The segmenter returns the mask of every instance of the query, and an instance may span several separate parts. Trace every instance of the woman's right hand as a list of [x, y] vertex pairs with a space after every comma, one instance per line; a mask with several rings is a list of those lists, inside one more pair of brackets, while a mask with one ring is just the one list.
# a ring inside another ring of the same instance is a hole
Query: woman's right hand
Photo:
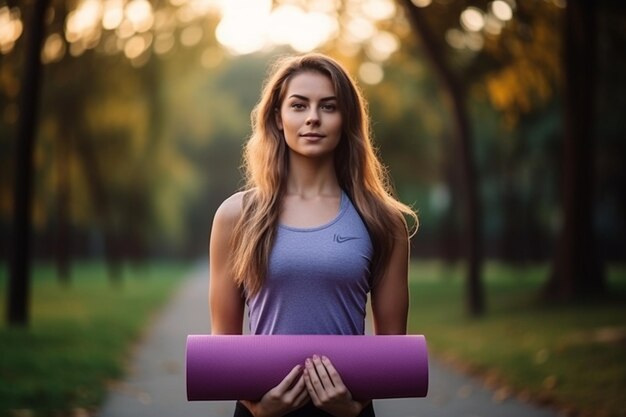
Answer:
[[296, 365], [284, 379], [280, 383], [265, 394], [260, 400], [256, 402], [244, 400], [241, 401], [255, 417], [280, 417], [303, 406], [310, 400], [303, 377], [301, 365]]

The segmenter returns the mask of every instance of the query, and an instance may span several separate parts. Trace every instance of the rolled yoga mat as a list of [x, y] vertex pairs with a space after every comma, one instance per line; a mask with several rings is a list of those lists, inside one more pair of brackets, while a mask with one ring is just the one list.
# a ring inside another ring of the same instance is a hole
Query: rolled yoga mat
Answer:
[[345, 384], [356, 400], [391, 398], [416, 397], [426, 397], [428, 386], [428, 364], [426, 342], [422, 335], [376, 336], [298, 335], [188, 335], [186, 350], [186, 366], [187, 396], [189, 401], [206, 400], [257, 400], [282, 380], [296, 364], [304, 364], [305, 359], [315, 354], [328, 356]]

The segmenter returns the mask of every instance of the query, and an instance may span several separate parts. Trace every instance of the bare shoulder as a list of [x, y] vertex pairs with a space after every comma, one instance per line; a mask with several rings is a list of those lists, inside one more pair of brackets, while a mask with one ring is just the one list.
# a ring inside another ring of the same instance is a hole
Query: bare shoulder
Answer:
[[225, 225], [234, 225], [240, 217], [242, 213], [243, 198], [246, 193], [245, 190], [234, 194], [224, 200], [217, 210], [214, 217], [214, 223]]

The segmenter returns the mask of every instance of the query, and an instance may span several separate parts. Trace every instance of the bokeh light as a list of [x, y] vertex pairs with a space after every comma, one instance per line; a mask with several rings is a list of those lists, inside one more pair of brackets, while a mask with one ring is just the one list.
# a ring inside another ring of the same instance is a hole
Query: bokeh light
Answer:
[[465, 30], [475, 32], [482, 30], [485, 24], [484, 13], [480, 9], [473, 7], [468, 7], [461, 13], [460, 20], [461, 25]]
[[142, 33], [150, 30], [154, 22], [154, 16], [151, 4], [146, 0], [132, 0], [126, 5], [124, 13], [126, 18], [131, 24], [135, 32]]
[[396, 36], [389, 32], [381, 31], [372, 37], [370, 41], [366, 46], [366, 52], [369, 58], [375, 61], [379, 61], [379, 62], [387, 60], [391, 55], [399, 49], [400, 43]]
[[457, 28], [453, 28], [446, 31], [445, 38], [447, 43], [452, 47], [456, 49], [462, 49], [466, 47], [465, 40], [465, 35], [463, 31]]
[[505, 22], [492, 15], [494, 14], [488, 13], [485, 18], [485, 22], [484, 31], [489, 34], [494, 35], [499, 35], [501, 32]]
[[43, 63], [51, 63], [60, 61], [66, 53], [66, 45], [64, 41], [62, 36], [58, 33], [53, 33], [47, 37], [44, 43], [42, 50], [41, 59]]
[[104, 10], [102, 18], [102, 25], [105, 30], [113, 30], [117, 28], [122, 22], [124, 18], [124, 4], [122, 0], [107, 0], [104, 4]]
[[494, 0], [490, 5], [490, 10], [493, 15], [497, 18], [502, 21], [508, 21], [512, 19], [513, 15], [513, 11], [510, 5], [506, 2], [502, 0]]
[[183, 46], [190, 47], [197, 45], [202, 39], [204, 34], [202, 27], [198, 25], [193, 25], [187, 27], [183, 29], [180, 35], [180, 41]]
[[384, 72], [382, 67], [380, 64], [372, 62], [365, 62], [359, 66], [358, 74], [360, 79], [367, 84], [374, 85], [379, 83], [383, 80], [384, 76]]
[[116, 30], [116, 33], [120, 39], [125, 39], [129, 38], [135, 34], [135, 30], [132, 24], [129, 20], [123, 20]]
[[12, 50], [17, 39], [21, 36], [23, 29], [23, 25], [20, 16], [19, 10], [16, 8], [10, 9], [6, 6], [0, 7], [0, 53], [7, 54]]
[[484, 38], [482, 34], [478, 32], [470, 32], [465, 34], [464, 42], [468, 49], [472, 51], [477, 52], [483, 48], [484, 44]]
[[154, 42], [153, 48], [155, 53], [159, 55], [164, 55], [173, 50], [175, 43], [175, 38], [172, 32], [162, 32], [157, 35]]
[[322, 12], [306, 12], [299, 7], [292, 5], [283, 5], [272, 11], [269, 17], [269, 25], [268, 40], [274, 44], [281, 45], [289, 45], [295, 50], [301, 52], [311, 51], [328, 40], [332, 36], [337, 32], [338, 28], [337, 21], [327, 14]]
[[146, 43], [143, 37], [139, 35], [135, 35], [127, 41], [125, 45], [124, 52], [127, 58], [131, 59], [139, 57], [143, 53], [147, 47]]
[[388, 0], [368, 0], [363, 2], [361, 8], [365, 16], [373, 20], [383, 20], [391, 18], [396, 14], [396, 6], [392, 1]]
[[[62, 34], [64, 45], [59, 44], [58, 37], [53, 37], [42, 57], [44, 63], [54, 62], [66, 53], [77, 56], [99, 45], [98, 51], [110, 55], [122, 52], [130, 59], [136, 59], [149, 49], [162, 56], [173, 50], [177, 43], [190, 48], [213, 37], [207, 31], [207, 21], [218, 21], [214, 35], [219, 45], [233, 55], [249, 54], [279, 45], [288, 46], [295, 51], [303, 53], [317, 49], [333, 40], [337, 40], [336, 47], [344, 56], [356, 56], [362, 49], [372, 62], [383, 62], [399, 49], [398, 34], [378, 29], [377, 22], [393, 18], [399, 12], [393, 0], [355, 0], [343, 2], [339, 0], [322, 0], [309, 3], [288, 2], [275, 4], [272, 0], [170, 0], [155, 7], [149, 0], [79, 0], [76, 8], [68, 13]], [[22, 25], [17, 7], [14, 11], [5, 6], [0, 9], [0, 51], [7, 53], [22, 33]], [[212, 66], [214, 60], [205, 57], [200, 59], [204, 66]], [[345, 7], [344, 20], [340, 21], [338, 11], [339, 7]], [[421, 5], [430, 4], [422, 0]]]
[[248, 54], [262, 49], [266, 42], [266, 30], [268, 26], [271, 7], [271, 0], [260, 0], [256, 1], [244, 0], [232, 0], [224, 6], [222, 19], [218, 25], [216, 31], [217, 40], [234, 54]]
[[346, 26], [347, 34], [346, 34], [352, 41], [360, 43], [371, 38], [376, 32], [376, 28], [372, 21], [360, 16], [356, 16], [349, 21]]
[[[74, 43], [91, 38], [98, 38], [100, 33], [100, 27], [103, 11], [103, 4], [97, 0], [85, 0], [74, 10], [69, 13], [66, 22], [65, 38], [70, 43]], [[74, 47], [76, 48], [80, 49], [80, 47]]]
[[432, 2], [432, 0], [411, 0], [413, 4], [417, 7], [423, 8], [429, 6]]

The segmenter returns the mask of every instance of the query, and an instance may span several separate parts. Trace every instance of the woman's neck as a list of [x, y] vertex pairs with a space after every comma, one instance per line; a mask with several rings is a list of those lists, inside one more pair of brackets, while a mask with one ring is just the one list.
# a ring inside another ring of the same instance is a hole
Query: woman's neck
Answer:
[[305, 198], [326, 195], [330, 195], [334, 196], [340, 194], [340, 189], [335, 170], [333, 158], [318, 159], [308, 158], [302, 158], [292, 155], [290, 160], [289, 171], [287, 182], [287, 194], [301, 196]]

